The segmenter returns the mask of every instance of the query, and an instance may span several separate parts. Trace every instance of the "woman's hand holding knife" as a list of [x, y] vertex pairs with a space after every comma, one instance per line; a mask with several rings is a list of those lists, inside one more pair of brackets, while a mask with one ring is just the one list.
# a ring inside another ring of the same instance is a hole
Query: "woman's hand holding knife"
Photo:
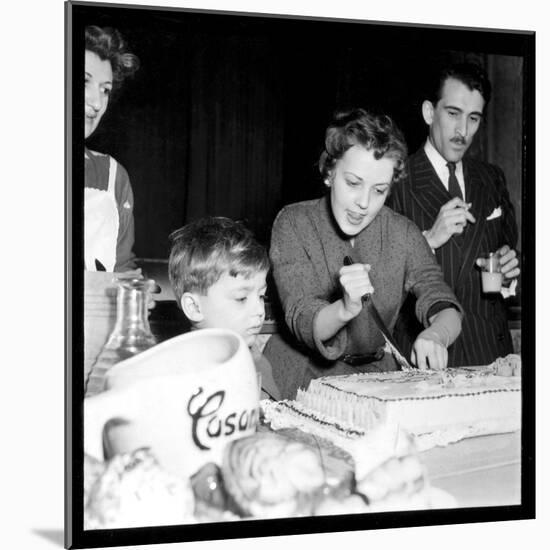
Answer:
[[340, 270], [339, 275], [339, 279], [343, 292], [343, 303], [344, 309], [350, 319], [355, 318], [361, 311], [363, 306], [362, 297], [368, 294], [372, 294], [374, 290], [369, 277], [370, 265], [366, 264], [356, 263], [352, 265], [344, 265]]

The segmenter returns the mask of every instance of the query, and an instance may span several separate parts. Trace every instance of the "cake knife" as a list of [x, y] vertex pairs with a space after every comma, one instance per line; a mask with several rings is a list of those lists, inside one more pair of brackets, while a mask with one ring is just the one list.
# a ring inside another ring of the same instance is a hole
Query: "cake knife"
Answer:
[[[395, 359], [402, 368], [402, 370], [410, 370], [417, 367], [412, 365], [404, 356], [395, 340], [385, 324], [371, 298], [371, 294], [369, 292], [362, 297], [362, 301], [366, 306], [375, 323], [381, 332]], [[344, 258], [344, 266], [353, 265], [354, 261], [349, 255]]]

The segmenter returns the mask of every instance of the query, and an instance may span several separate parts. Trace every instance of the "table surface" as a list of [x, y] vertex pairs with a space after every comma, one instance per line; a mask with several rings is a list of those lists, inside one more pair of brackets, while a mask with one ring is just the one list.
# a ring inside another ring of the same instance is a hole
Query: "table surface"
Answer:
[[521, 431], [511, 433], [483, 436], [465, 439], [445, 447], [438, 447], [422, 452], [420, 458], [427, 468], [429, 477], [432, 485], [449, 493], [455, 498], [458, 507], [500, 506], [521, 504]]

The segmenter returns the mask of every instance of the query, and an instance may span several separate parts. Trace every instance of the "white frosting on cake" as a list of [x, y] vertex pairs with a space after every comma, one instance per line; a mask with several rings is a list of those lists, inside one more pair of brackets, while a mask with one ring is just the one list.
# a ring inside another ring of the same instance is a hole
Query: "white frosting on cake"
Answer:
[[[441, 372], [415, 370], [380, 373], [368, 373], [320, 378], [312, 380], [307, 391], [299, 390], [296, 401], [303, 409], [332, 421], [352, 431], [362, 430], [366, 433], [381, 425], [399, 425], [416, 436], [418, 448], [424, 449], [477, 435], [515, 431], [521, 427], [521, 378], [516, 356], [511, 360], [503, 362], [513, 367], [503, 367], [502, 359], [487, 367], [456, 368]], [[496, 374], [504, 372], [509, 375]]]

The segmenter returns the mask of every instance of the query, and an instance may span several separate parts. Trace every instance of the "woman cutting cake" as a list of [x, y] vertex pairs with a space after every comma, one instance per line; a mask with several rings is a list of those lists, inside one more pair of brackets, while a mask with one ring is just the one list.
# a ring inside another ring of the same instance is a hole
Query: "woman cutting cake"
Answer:
[[400, 308], [408, 293], [412, 292], [417, 298], [416, 315], [426, 328], [416, 337], [410, 361], [419, 368], [444, 369], [447, 365], [447, 349], [460, 333], [462, 309], [453, 293], [444, 281], [439, 267], [421, 232], [413, 223], [384, 206], [393, 183], [403, 177], [407, 150], [402, 134], [388, 117], [373, 115], [361, 109], [348, 112], [338, 113], [326, 131], [325, 148], [319, 160], [319, 167], [327, 192], [322, 198], [289, 205], [278, 214], [273, 226], [270, 253], [275, 281], [288, 330], [272, 337], [266, 347], [265, 354], [272, 363], [275, 378], [285, 398], [294, 398], [298, 387], [307, 387], [310, 379], [322, 376], [360, 372], [396, 370], [398, 365], [389, 353], [384, 353], [385, 339], [361, 300], [365, 295], [372, 294], [372, 300], [386, 325], [392, 330]]

